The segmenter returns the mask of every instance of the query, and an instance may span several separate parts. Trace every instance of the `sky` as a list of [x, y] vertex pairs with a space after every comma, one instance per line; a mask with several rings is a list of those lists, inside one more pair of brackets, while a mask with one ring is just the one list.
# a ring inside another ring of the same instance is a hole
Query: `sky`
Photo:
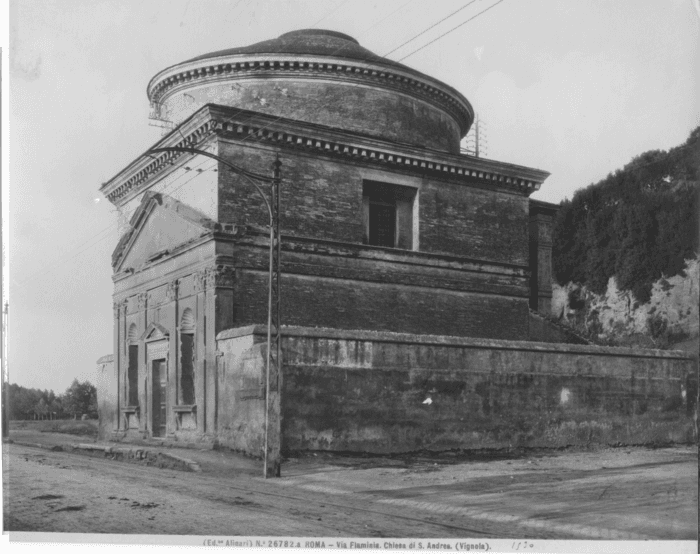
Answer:
[[[9, 74], [9, 150], [9, 187], [3, 185], [5, 219], [6, 267], [9, 271], [9, 324], [8, 363], [11, 383], [63, 392], [75, 378], [94, 380], [96, 359], [112, 352], [112, 291], [110, 255], [118, 240], [114, 208], [97, 189], [160, 138], [160, 130], [149, 125], [146, 84], [161, 69], [204, 53], [249, 44], [302, 28], [326, 28], [349, 34], [375, 53], [384, 55], [468, 3], [469, 0], [139, 0], [15, 0], [10, 3], [9, 44], [3, 44], [3, 82]], [[469, 99], [485, 124], [489, 158], [546, 170], [552, 173], [534, 198], [556, 203], [627, 163], [632, 157], [651, 149], [667, 149], [685, 141], [691, 130], [700, 124], [700, 0], [504, 0], [477, 0], [387, 57], [401, 62], [452, 85]], [[414, 54], [410, 53], [494, 4], [492, 8]]]

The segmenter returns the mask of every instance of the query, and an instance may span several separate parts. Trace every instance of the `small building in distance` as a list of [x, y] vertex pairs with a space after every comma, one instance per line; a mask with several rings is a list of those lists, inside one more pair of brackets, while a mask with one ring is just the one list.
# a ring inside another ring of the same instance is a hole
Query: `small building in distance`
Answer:
[[[292, 32], [257, 44], [203, 55], [162, 70], [147, 85], [153, 117], [171, 129], [154, 147], [183, 146], [205, 150], [256, 173], [270, 172], [276, 157], [281, 161], [282, 322], [291, 327], [284, 348], [296, 355], [293, 329], [336, 329], [323, 340], [337, 340], [355, 353], [337, 353], [331, 365], [357, 358], [362, 338], [347, 338], [355, 332], [403, 335], [402, 345], [417, 341], [408, 337], [450, 337], [463, 340], [529, 341], [531, 310], [548, 313], [551, 294], [551, 229], [555, 206], [528, 198], [549, 176], [545, 171], [461, 154], [459, 144], [475, 119], [470, 101], [453, 88], [429, 76], [368, 51], [346, 34], [313, 29]], [[214, 442], [257, 453], [260, 419], [259, 359], [245, 353], [260, 343], [255, 326], [267, 321], [268, 215], [260, 196], [248, 181], [210, 158], [192, 154], [171, 153], [139, 157], [100, 188], [117, 209], [121, 238], [113, 254], [114, 286], [114, 354], [101, 423], [103, 436], [142, 436]], [[338, 441], [300, 438], [325, 432], [321, 423], [297, 426], [292, 416], [285, 425], [298, 447], [364, 448], [364, 439]], [[414, 437], [388, 449], [412, 449], [424, 443]], [[334, 377], [316, 392], [324, 396], [338, 384]]]

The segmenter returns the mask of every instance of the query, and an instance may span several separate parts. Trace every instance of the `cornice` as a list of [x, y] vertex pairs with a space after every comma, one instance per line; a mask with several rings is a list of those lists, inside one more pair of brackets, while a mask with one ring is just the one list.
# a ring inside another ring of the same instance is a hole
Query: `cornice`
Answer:
[[[253, 144], [265, 144], [278, 148], [321, 154], [341, 159], [355, 160], [378, 166], [414, 172], [424, 176], [438, 177], [472, 185], [476, 183], [482, 186], [504, 189], [527, 196], [538, 189], [550, 173], [540, 170], [496, 161], [417, 148], [366, 137], [361, 135], [332, 128], [218, 105], [207, 105], [201, 108], [177, 129], [158, 142], [154, 147], [175, 146], [193, 147], [206, 141], [213, 136]], [[171, 152], [152, 157], [142, 156], [105, 184], [100, 189], [111, 202], [117, 204], [146, 187], [179, 158], [193, 155]]]
[[148, 99], [156, 106], [172, 95], [183, 89], [225, 81], [272, 77], [306, 79], [329, 79], [402, 92], [429, 102], [448, 112], [459, 123], [462, 136], [466, 134], [474, 118], [473, 108], [466, 98], [455, 89], [438, 80], [411, 69], [338, 57], [306, 55], [272, 54], [235, 54], [184, 62], [165, 69], [152, 78], [147, 87]]
[[[218, 259], [208, 260], [196, 267], [182, 268], [174, 275], [163, 275], [113, 295], [115, 310], [121, 310], [122, 317], [126, 316], [129, 298], [136, 298], [137, 311], [142, 311], [174, 302], [184, 297], [182, 292], [181, 283], [184, 278], [193, 277], [193, 288], [195, 293], [224, 288], [233, 288], [236, 278], [236, 268], [228, 263]], [[155, 302], [153, 291], [165, 286], [165, 293], [159, 300]]]
[[534, 199], [530, 199], [530, 207], [529, 209], [531, 217], [537, 214], [542, 214], [552, 216], [554, 216], [560, 208], [559, 204], [555, 204], [539, 200]]
[[[370, 260], [376, 262], [383, 262], [411, 266], [422, 266], [463, 271], [474, 271], [502, 276], [527, 277], [531, 274], [528, 263], [524, 265], [485, 259], [473, 258], [451, 254], [388, 248], [350, 242], [283, 233], [281, 237], [281, 246], [283, 253], [306, 254], [315, 254], [323, 256]], [[228, 233], [214, 232], [213, 239], [224, 242], [231, 241], [238, 245], [267, 249], [269, 245], [267, 229], [248, 224]]]
[[[148, 156], [144, 153], [111, 179], [103, 184], [99, 189], [107, 198], [111, 202], [116, 204], [132, 191], [140, 189], [143, 184], [151, 181], [153, 177], [162, 175], [163, 170], [174, 164], [175, 160], [181, 157], [182, 153], [171, 152], [154, 156]], [[201, 116], [205, 107], [186, 121], [178, 128], [156, 143], [153, 147], [173, 146], [194, 148], [202, 144], [213, 135], [214, 120]]]

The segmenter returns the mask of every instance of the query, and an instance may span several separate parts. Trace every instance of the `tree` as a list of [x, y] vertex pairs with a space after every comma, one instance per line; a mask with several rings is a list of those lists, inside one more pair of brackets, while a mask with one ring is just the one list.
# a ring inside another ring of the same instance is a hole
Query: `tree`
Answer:
[[656, 224], [652, 209], [641, 204], [636, 204], [625, 212], [625, 235], [621, 240], [620, 254], [617, 258], [616, 267], [617, 282], [621, 289], [631, 291], [637, 300], [643, 303], [649, 301], [652, 284], [660, 275], [657, 270], [658, 264], [654, 256], [656, 252], [655, 246]]
[[49, 406], [50, 411], [55, 414], [55, 418], [63, 418], [65, 414], [63, 406], [60, 397], [56, 397]]
[[619, 170], [600, 181], [576, 192], [571, 200], [563, 200], [555, 220], [552, 256], [554, 277], [561, 284], [575, 282], [598, 294], [605, 292], [609, 278], [614, 276], [620, 290], [631, 292], [640, 303], [648, 301], [653, 283], [663, 276], [670, 277], [684, 272], [685, 261], [699, 254], [698, 210], [700, 206], [700, 126], [690, 134], [687, 142], [666, 152], [657, 150], [645, 152]]
[[35, 412], [34, 410], [42, 396], [42, 391], [35, 389], [31, 389], [12, 383], [9, 387], [10, 405], [11, 413], [10, 415], [11, 419], [29, 419], [34, 417]]
[[559, 283], [574, 282], [585, 282], [585, 270], [584, 266], [585, 254], [587, 246], [584, 238], [586, 227], [586, 213], [583, 207], [583, 197], [577, 193], [572, 200], [564, 200], [561, 204], [554, 223], [553, 235], [555, 239], [553, 245], [553, 270], [555, 278]]
[[40, 398], [40, 399], [36, 405], [34, 410], [37, 415], [39, 419], [46, 419], [49, 413], [49, 409], [47, 404], [44, 398]]
[[62, 403], [66, 412], [76, 418], [86, 413], [89, 417], [97, 417], [97, 410], [96, 387], [88, 381], [81, 383], [76, 378], [64, 394], [62, 398]]

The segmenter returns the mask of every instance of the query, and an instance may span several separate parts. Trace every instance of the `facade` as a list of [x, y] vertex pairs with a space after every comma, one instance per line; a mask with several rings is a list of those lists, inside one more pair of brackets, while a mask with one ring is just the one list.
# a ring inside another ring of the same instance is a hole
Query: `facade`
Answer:
[[[460, 154], [459, 143], [475, 118], [469, 101], [451, 87], [417, 71], [369, 52], [348, 36], [330, 31], [305, 29], [250, 46], [208, 54], [163, 70], [152, 79], [147, 89], [154, 117], [175, 128], [153, 147], [184, 146], [208, 151], [256, 173], [270, 172], [275, 158], [281, 160], [282, 322], [290, 326], [519, 341], [528, 341], [531, 309], [547, 312], [551, 293], [551, 225], [555, 207], [528, 199], [549, 175], [544, 171]], [[219, 163], [200, 155], [171, 153], [140, 156], [100, 189], [118, 210], [121, 239], [113, 254], [114, 306], [114, 357], [102, 427], [119, 436], [169, 437], [180, 440], [213, 441], [231, 435], [257, 417], [249, 414], [233, 421], [224, 407], [235, 399], [260, 399], [260, 390], [240, 388], [231, 397], [223, 393], [229, 386], [216, 337], [227, 330], [263, 323], [267, 320], [268, 215], [259, 195], [251, 184]]]

